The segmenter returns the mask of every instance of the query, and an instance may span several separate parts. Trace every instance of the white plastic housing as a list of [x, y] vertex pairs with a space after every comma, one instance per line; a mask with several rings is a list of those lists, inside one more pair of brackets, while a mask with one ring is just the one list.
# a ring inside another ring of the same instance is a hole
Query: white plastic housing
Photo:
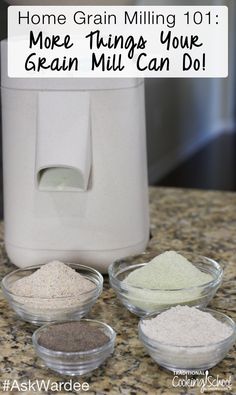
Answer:
[[[12, 262], [21, 267], [37, 264], [43, 264], [53, 259], [57, 259], [67, 262], [80, 262], [96, 268], [105, 273], [109, 264], [116, 259], [143, 251], [148, 241], [149, 229], [144, 98], [144, 86], [142, 80], [123, 79], [74, 80], [62, 79], [43, 80], [35, 79], [11, 79], [7, 78], [6, 59], [6, 42], [2, 42], [2, 114], [3, 136], [4, 192], [5, 238], [7, 252]], [[40, 186], [40, 170], [53, 168], [59, 171], [50, 178], [49, 172], [47, 181]], [[64, 171], [72, 169], [71, 178], [60, 173], [60, 167]], [[57, 181], [58, 174], [65, 182]], [[80, 181], [76, 178], [78, 174], [82, 177]], [[76, 180], [73, 186], [74, 174]]]

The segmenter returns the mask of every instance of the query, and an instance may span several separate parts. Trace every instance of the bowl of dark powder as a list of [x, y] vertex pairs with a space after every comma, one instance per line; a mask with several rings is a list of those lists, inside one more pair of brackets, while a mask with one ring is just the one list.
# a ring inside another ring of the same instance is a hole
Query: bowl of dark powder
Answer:
[[71, 263], [67, 264], [58, 261], [54, 261], [41, 266], [34, 266], [22, 269], [18, 269], [5, 276], [2, 282], [2, 289], [4, 294], [10, 305], [21, 319], [38, 325], [42, 325], [51, 322], [73, 319], [79, 319], [87, 314], [102, 292], [103, 286], [103, 277], [99, 272], [92, 268], [83, 265]]
[[99, 367], [110, 355], [114, 349], [116, 335], [114, 330], [108, 325], [98, 321], [86, 319], [78, 321], [66, 321], [58, 323], [52, 323], [44, 326], [35, 331], [32, 338], [33, 344], [37, 354], [49, 368], [61, 374], [74, 376], [85, 374]]

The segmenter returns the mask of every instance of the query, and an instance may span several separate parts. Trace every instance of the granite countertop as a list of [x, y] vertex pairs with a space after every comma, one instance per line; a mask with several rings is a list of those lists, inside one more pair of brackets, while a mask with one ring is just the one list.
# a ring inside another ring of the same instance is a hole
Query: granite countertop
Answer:
[[[162, 188], [150, 188], [150, 212], [152, 237], [147, 250], [159, 253], [169, 249], [190, 251], [214, 258], [224, 266], [224, 280], [222, 285], [210, 306], [236, 319], [236, 194], [228, 192], [221, 192]], [[161, 368], [149, 357], [140, 343], [137, 336], [137, 330], [138, 318], [127, 311], [119, 302], [110, 288], [106, 277], [103, 294], [91, 311], [90, 317], [104, 321], [110, 324], [117, 331], [117, 341], [114, 355], [102, 367], [87, 375], [74, 381], [88, 382], [90, 387], [88, 394], [186, 394], [200, 394], [199, 389], [174, 388], [172, 384], [173, 374]], [[34, 380], [49, 379], [53, 382], [67, 381], [71, 378], [58, 375], [44, 367], [42, 361], [37, 358], [32, 346], [31, 337], [35, 327], [19, 320], [0, 294], [0, 381], [7, 379], [23, 382], [29, 379]], [[236, 355], [234, 348], [221, 363], [210, 371], [211, 376], [223, 379], [235, 375]], [[0, 259], [0, 268], [1, 278], [14, 268], [8, 261], [4, 248], [3, 237], [3, 226], [1, 226]], [[233, 390], [220, 393], [236, 394], [235, 380], [233, 380]], [[40, 392], [29, 391], [25, 394], [41, 393], [39, 394], [54, 393], [44, 391]], [[10, 393], [18, 393], [17, 390]]]

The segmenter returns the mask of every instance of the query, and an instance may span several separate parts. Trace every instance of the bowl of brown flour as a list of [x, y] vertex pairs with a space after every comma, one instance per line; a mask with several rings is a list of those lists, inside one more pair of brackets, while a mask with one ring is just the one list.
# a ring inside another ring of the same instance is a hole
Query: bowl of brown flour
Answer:
[[99, 272], [92, 268], [83, 265], [72, 263], [65, 264], [58, 261], [54, 261], [41, 266], [33, 266], [22, 269], [18, 269], [5, 276], [2, 282], [2, 289], [4, 294], [10, 305], [21, 319], [39, 325], [51, 322], [73, 319], [78, 319], [85, 316], [89, 311], [100, 295], [103, 288], [103, 277]]

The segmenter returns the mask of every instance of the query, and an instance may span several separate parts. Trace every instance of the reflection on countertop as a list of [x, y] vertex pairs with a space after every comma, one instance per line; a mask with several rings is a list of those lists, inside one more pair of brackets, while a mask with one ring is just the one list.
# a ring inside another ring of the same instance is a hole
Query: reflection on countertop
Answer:
[[[159, 253], [169, 249], [192, 251], [218, 260], [224, 267], [224, 282], [209, 306], [225, 313], [236, 320], [236, 292], [235, 288], [236, 278], [236, 194], [229, 192], [221, 192], [164, 188], [150, 188], [150, 213], [152, 238], [147, 249]], [[73, 381], [88, 382], [90, 387], [89, 394], [177, 394], [181, 393], [192, 394], [200, 394], [199, 389], [174, 388], [172, 384], [173, 374], [161, 368], [151, 360], [138, 340], [137, 331], [138, 318], [127, 311], [119, 302], [110, 287], [106, 276], [104, 290], [101, 297], [93, 308], [89, 316], [110, 324], [117, 332], [116, 348], [113, 356], [100, 368], [88, 375], [81, 378], [76, 377]], [[0, 361], [1, 381], [8, 379], [12, 380], [17, 379], [19, 383], [29, 379], [34, 380], [68, 381], [70, 377], [62, 377], [45, 368], [40, 360], [36, 358], [31, 341], [31, 337], [35, 327], [18, 320], [8, 306], [1, 293], [0, 300]], [[226, 378], [235, 374], [236, 358], [235, 347], [222, 362], [209, 372], [213, 377]], [[4, 248], [3, 237], [3, 224], [1, 230], [0, 252], [1, 260], [0, 272], [2, 277], [14, 268], [8, 261]], [[236, 387], [234, 382], [234, 388], [226, 393], [232, 394], [236, 392]], [[43, 391], [39, 394], [52, 393]]]

